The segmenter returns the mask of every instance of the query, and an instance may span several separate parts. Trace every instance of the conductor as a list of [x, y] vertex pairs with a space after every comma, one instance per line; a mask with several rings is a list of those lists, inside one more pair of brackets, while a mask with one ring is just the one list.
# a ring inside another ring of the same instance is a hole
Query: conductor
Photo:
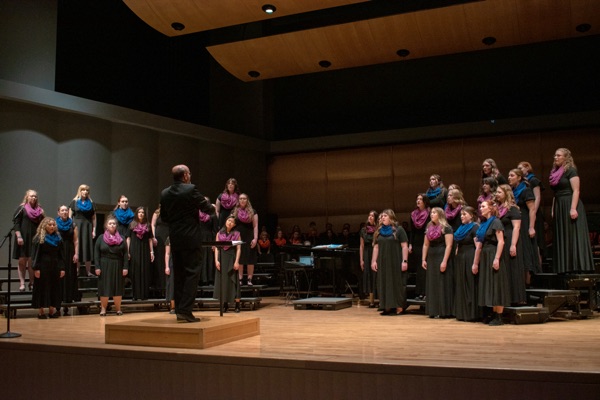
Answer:
[[191, 182], [191, 174], [189, 168], [184, 165], [178, 165], [172, 168], [173, 184], [161, 192], [161, 217], [169, 226], [169, 234], [171, 246], [173, 266], [175, 313], [176, 312], [177, 322], [201, 322], [192, 313], [201, 271], [202, 248], [200, 226], [199, 211], [209, 214], [214, 214], [214, 208]]

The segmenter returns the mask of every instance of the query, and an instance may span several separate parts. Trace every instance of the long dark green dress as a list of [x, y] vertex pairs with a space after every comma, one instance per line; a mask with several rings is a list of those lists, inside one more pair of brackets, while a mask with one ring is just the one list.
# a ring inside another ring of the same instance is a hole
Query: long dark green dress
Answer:
[[504, 253], [500, 259], [500, 266], [498, 270], [493, 270], [493, 263], [496, 253], [498, 243], [496, 237], [496, 231], [503, 231], [503, 224], [496, 218], [487, 229], [480, 256], [479, 263], [479, 285], [478, 302], [480, 307], [506, 306], [510, 306], [510, 293], [508, 269], [504, 261]]
[[[504, 238], [503, 259], [508, 271], [511, 299], [511, 303], [520, 303], [526, 301], [525, 268], [522, 234], [522, 228], [524, 223], [528, 224], [529, 217], [526, 222], [521, 220], [522, 214], [518, 207], [512, 206], [500, 219], [503, 225], [504, 231]], [[516, 257], [510, 256], [510, 248], [513, 236], [515, 234], [512, 223], [517, 220], [521, 222], [521, 228], [518, 233], [519, 237], [516, 247]], [[527, 228], [527, 238], [529, 238]]]
[[78, 230], [79, 252], [79, 262], [93, 261], [94, 257], [93, 253], [94, 247], [93, 234], [93, 218], [96, 212], [96, 206], [94, 202], [92, 202], [92, 208], [88, 211], [84, 211], [79, 208], [77, 204], [77, 200], [72, 200], [69, 206], [72, 212], [72, 218]]
[[[215, 278], [215, 298], [220, 298], [221, 294], [221, 285], [223, 286], [223, 293], [222, 302], [233, 303], [236, 298], [240, 298], [240, 288], [238, 276], [238, 271], [234, 270], [234, 266], [237, 250], [237, 246], [231, 246], [226, 249], [224, 247], [218, 249], [219, 253], [219, 261], [221, 264], [221, 272], [216, 271]], [[236, 241], [241, 239], [238, 231], [232, 231], [238, 234], [232, 235], [231, 240]], [[223, 277], [223, 284], [221, 284], [221, 276]]]
[[64, 270], [64, 266], [61, 249], [61, 244], [54, 246], [46, 242], [39, 244], [39, 238], [34, 237], [32, 244], [32, 268], [40, 271], [40, 277], [34, 279], [34, 283], [32, 295], [32, 308], [53, 307], [60, 309], [62, 296], [60, 282], [60, 271]]
[[75, 301], [79, 301], [81, 297], [78, 290], [78, 280], [77, 271], [78, 267], [77, 263], [73, 263], [73, 257], [75, 252], [74, 239], [74, 231], [75, 225], [73, 223], [68, 230], [58, 230], [62, 240], [61, 243], [62, 256], [65, 267], [65, 275], [63, 279], [61, 279], [62, 293], [62, 298], [63, 302], [68, 303]]
[[473, 274], [472, 269], [475, 252], [475, 246], [474, 239], [479, 225], [475, 224], [462, 240], [456, 241], [457, 249], [457, 253], [454, 259], [453, 266], [455, 270], [455, 293], [454, 314], [457, 320], [472, 321], [477, 320], [480, 316], [478, 304], [478, 275]]
[[148, 299], [150, 292], [150, 286], [153, 273], [151, 269], [150, 252], [150, 244], [149, 240], [153, 238], [152, 229], [147, 230], [140, 239], [134, 231], [134, 223], [131, 223], [129, 231], [130, 237], [129, 252], [130, 256], [129, 269], [129, 278], [132, 283], [132, 299]]
[[553, 257], [552, 263], [554, 272], [561, 273], [587, 271], [594, 271], [594, 266], [586, 214], [583, 203], [580, 198], [577, 207], [578, 219], [571, 220], [570, 213], [573, 192], [570, 182], [571, 178], [578, 176], [576, 168], [572, 167], [564, 173], [556, 186], [550, 186], [554, 193], [554, 226]]
[[430, 243], [427, 254], [427, 286], [426, 313], [431, 317], [448, 317], [453, 315], [454, 297], [454, 282], [452, 260], [452, 256], [448, 260], [445, 272], [440, 272], [440, 264], [442, 263], [446, 249], [445, 234], [453, 234], [451, 226], [446, 226], [443, 230], [442, 234], [438, 239], [428, 241]]
[[101, 235], [96, 241], [95, 246], [95, 268], [102, 270], [98, 280], [98, 297], [122, 296], [124, 292], [124, 278], [122, 274], [124, 269], [128, 270], [128, 254], [126, 241], [124, 239], [121, 244], [109, 246], [104, 240]]
[[361, 293], [365, 294], [374, 293], [376, 297], [377, 290], [376, 286], [376, 272], [371, 269], [371, 265], [373, 249], [373, 233], [368, 233], [366, 227], [362, 227], [360, 231], [360, 236], [363, 240], [363, 254], [364, 270], [362, 271], [361, 288]]
[[[535, 197], [531, 188], [526, 188], [521, 193], [519, 197], [516, 201], [521, 213], [521, 222], [520, 241], [522, 241], [523, 252], [524, 272], [530, 271], [533, 274], [541, 272], [540, 269], [539, 254], [536, 237], [532, 238], [529, 235], [529, 226], [530, 222], [529, 209], [527, 205], [527, 201], [535, 202]], [[537, 229], [535, 225], [533, 229]], [[524, 281], [522, 285], [526, 285]]]
[[377, 282], [380, 304], [379, 302], [379, 309], [390, 309], [401, 308], [406, 309], [406, 288], [407, 272], [402, 272], [402, 250], [401, 243], [407, 243], [408, 239], [406, 233], [402, 227], [398, 226], [395, 233], [389, 236], [385, 236], [379, 235], [375, 243], [378, 247], [378, 254], [377, 263], [378, 267]]

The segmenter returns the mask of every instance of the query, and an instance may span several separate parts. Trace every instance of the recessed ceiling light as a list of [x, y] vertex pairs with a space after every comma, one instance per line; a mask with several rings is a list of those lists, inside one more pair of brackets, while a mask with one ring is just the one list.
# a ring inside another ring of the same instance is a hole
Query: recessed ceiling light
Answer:
[[407, 57], [410, 53], [411, 52], [407, 49], [401, 49], [396, 52], [396, 54], [400, 57]]
[[591, 25], [587, 23], [582, 23], [584, 24], [577, 25], [576, 30], [581, 33], [583, 33], [587, 32], [591, 29]]
[[496, 43], [496, 38], [491, 36], [490, 36], [483, 38], [482, 41], [483, 44], [490, 46]]
[[173, 22], [171, 25], [172, 28], [177, 31], [181, 31], [185, 29], [185, 25], [179, 22]]
[[323, 68], [328, 68], [332, 65], [330, 61], [326, 60], [322, 60], [317, 64]]
[[252, 70], [248, 72], [248, 75], [253, 78], [258, 78], [260, 75], [261, 74], [257, 71]]
[[266, 4], [262, 6], [262, 10], [266, 13], [268, 14], [272, 14], [275, 13], [276, 9], [277, 8], [273, 5], [270, 4]]

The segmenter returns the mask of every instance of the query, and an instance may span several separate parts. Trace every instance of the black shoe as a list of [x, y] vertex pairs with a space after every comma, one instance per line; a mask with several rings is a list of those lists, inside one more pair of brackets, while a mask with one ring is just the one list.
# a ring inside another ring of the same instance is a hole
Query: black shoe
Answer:
[[383, 316], [390, 315], [391, 311], [389, 310], [384, 310], [379, 314]]
[[369, 306], [367, 307], [372, 308], [376, 308], [376, 307], [375, 303], [369, 303]]
[[191, 314], [176, 314], [177, 322], [180, 323], [189, 323], [200, 322], [200, 318], [197, 318], [195, 317]]
[[228, 311], [229, 307], [227, 302], [224, 302], [223, 305], [223, 312], [226, 313]]
[[41, 319], [47, 319], [47, 318], [46, 314], [38, 314], [38, 317], [36, 318]]
[[237, 302], [236, 301], [235, 306], [234, 312], [237, 313], [239, 313], [241, 311], [240, 308], [240, 304], [241, 303]]
[[499, 314], [498, 314], [495, 319], [494, 319], [487, 325], [492, 326], [499, 326], [504, 325], [503, 321], [502, 320], [502, 316]]
[[63, 310], [63, 316], [69, 316], [69, 309], [66, 307], [64, 307]]
[[57, 309], [54, 314], [50, 314], [49, 313], [48, 318], [55, 319], [60, 317], [60, 313]]

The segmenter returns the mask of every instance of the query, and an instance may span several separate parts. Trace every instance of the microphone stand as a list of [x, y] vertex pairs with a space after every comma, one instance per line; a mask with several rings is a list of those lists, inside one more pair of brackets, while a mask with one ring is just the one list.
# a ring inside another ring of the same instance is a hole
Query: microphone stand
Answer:
[[12, 279], [11, 260], [12, 240], [12, 230], [10, 230], [1, 243], [0, 247], [1, 249], [8, 238], [8, 276], [7, 307], [7, 313], [6, 317], [7, 321], [7, 331], [1, 334], [0, 335], [0, 339], [13, 338], [19, 337], [22, 335], [20, 333], [12, 332], [10, 331], [11, 309], [11, 287]]

